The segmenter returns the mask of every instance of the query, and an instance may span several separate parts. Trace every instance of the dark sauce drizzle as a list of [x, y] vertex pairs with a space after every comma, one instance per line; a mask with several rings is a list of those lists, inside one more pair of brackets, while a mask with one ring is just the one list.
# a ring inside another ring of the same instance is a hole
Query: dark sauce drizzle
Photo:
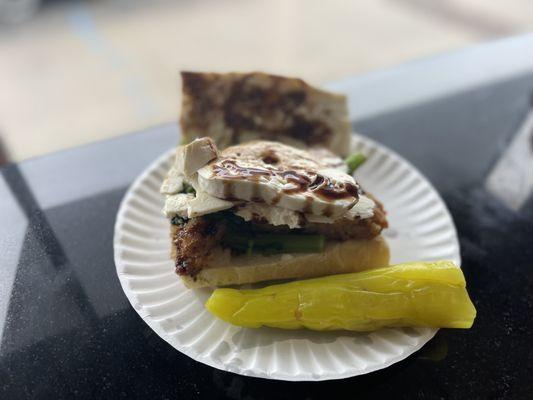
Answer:
[[[336, 185], [333, 184], [329, 178], [319, 174], [318, 173], [313, 181], [307, 174], [292, 170], [281, 171], [273, 167], [268, 169], [257, 167], [243, 167], [238, 165], [235, 159], [224, 160], [219, 164], [213, 165], [213, 175], [226, 179], [224, 190], [224, 194], [227, 199], [233, 197], [233, 184], [229, 181], [239, 179], [258, 180], [262, 177], [279, 176], [294, 186], [282, 190], [282, 192], [288, 194], [302, 193], [308, 191], [325, 200], [335, 200], [349, 198], [359, 199], [359, 188], [357, 184], [346, 182]], [[306, 206], [309, 210], [303, 212], [309, 212], [313, 198], [309, 196], [306, 199]], [[253, 201], [260, 198], [259, 193], [259, 189], [255, 188], [252, 197]], [[280, 193], [272, 199], [271, 204], [274, 205], [280, 201]], [[324, 212], [325, 216], [331, 215], [331, 207], [327, 207]]]

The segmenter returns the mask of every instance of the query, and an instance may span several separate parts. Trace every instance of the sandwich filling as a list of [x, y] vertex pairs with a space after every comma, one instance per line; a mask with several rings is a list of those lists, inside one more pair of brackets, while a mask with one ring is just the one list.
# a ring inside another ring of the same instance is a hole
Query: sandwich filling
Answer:
[[227, 262], [233, 257], [242, 256], [322, 252], [327, 241], [342, 241], [350, 239], [372, 239], [388, 226], [384, 209], [378, 201], [363, 190], [347, 171], [343, 160], [326, 149], [305, 151], [275, 142], [265, 141], [254, 141], [230, 147], [219, 152], [210, 138], [199, 138], [185, 146], [178, 147], [174, 163], [160, 190], [166, 195], [164, 212], [171, 221], [171, 229], [177, 274], [193, 277], [204, 268]]

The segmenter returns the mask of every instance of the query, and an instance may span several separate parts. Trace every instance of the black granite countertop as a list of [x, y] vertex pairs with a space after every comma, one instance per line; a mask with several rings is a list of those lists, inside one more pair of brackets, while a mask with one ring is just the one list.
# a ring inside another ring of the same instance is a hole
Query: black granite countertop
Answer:
[[[0, 170], [0, 399], [50, 398], [143, 398], [158, 399], [175, 398], [288, 399], [297, 398], [462, 399], [531, 398], [533, 390], [533, 117], [531, 102], [533, 90], [533, 70], [520, 69], [470, 86], [467, 78], [450, 89], [395, 107], [355, 118], [354, 129], [396, 150], [420, 169], [440, 191], [452, 214], [459, 233], [463, 268], [478, 315], [472, 330], [441, 330], [423, 349], [391, 367], [363, 376], [330, 382], [292, 383], [244, 377], [214, 369], [180, 354], [152, 331], [129, 305], [116, 276], [112, 244], [114, 222], [120, 200], [134, 177], [155, 157], [178, 142], [178, 130], [173, 124], [7, 166]], [[390, 82], [403, 81], [394, 88], [396, 97], [401, 99], [401, 90], [412, 97], [406, 77], [421, 66], [407, 66], [397, 74], [377, 75], [364, 81], [351, 81], [345, 84], [352, 105], [364, 101], [363, 94], [372, 89], [374, 103], [390, 100]], [[435, 60], [423, 68], [433, 70], [435, 79], [451, 79], [447, 60]], [[458, 64], [475, 62], [467, 53]], [[360, 93], [353, 90], [354, 82], [362, 88]]]

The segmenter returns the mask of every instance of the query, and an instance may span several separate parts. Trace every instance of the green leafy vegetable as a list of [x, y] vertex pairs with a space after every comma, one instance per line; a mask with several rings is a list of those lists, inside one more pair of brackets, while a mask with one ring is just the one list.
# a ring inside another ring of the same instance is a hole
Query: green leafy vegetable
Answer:
[[345, 159], [345, 163], [347, 164], [348, 168], [348, 172], [350, 175], [359, 167], [366, 161], [366, 156], [359, 152], [355, 152], [357, 153], [353, 153]]
[[172, 225], [183, 226], [187, 223], [188, 219], [187, 218], [176, 215], [171, 219], [171, 223]]
[[325, 241], [324, 235], [313, 235], [296, 233], [292, 234], [262, 233], [253, 234], [252, 236], [244, 235], [230, 231], [222, 240], [223, 244], [239, 252], [244, 252], [249, 255], [252, 254], [268, 254], [291, 253], [318, 253], [324, 251]]
[[187, 183], [183, 183], [183, 187], [182, 192], [185, 193], [192, 194], [196, 194], [196, 192], [193, 186]]
[[265, 232], [260, 226], [260, 224], [254, 224], [246, 221], [242, 218], [229, 211], [223, 211], [203, 216], [207, 218], [218, 221], [223, 221], [226, 226], [224, 235], [221, 239], [222, 246], [229, 248], [238, 253], [250, 255], [255, 254], [305, 253], [316, 253], [323, 252], [325, 244], [325, 237], [322, 235], [305, 234], [298, 230], [294, 230], [289, 233], [283, 233]]

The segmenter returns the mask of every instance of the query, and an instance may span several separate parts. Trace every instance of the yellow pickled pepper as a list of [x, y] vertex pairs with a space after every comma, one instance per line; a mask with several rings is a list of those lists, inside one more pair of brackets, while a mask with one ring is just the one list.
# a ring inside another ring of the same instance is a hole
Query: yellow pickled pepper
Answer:
[[241, 290], [225, 288], [215, 290], [207, 302], [206, 307], [212, 314], [234, 325], [254, 328], [265, 326], [288, 329], [306, 328], [316, 330], [335, 330], [370, 331], [385, 327], [427, 327], [470, 328], [476, 315], [476, 310], [467, 293], [465, 279], [461, 270], [450, 261], [408, 263], [356, 273], [329, 276], [274, 285], [259, 289]]

